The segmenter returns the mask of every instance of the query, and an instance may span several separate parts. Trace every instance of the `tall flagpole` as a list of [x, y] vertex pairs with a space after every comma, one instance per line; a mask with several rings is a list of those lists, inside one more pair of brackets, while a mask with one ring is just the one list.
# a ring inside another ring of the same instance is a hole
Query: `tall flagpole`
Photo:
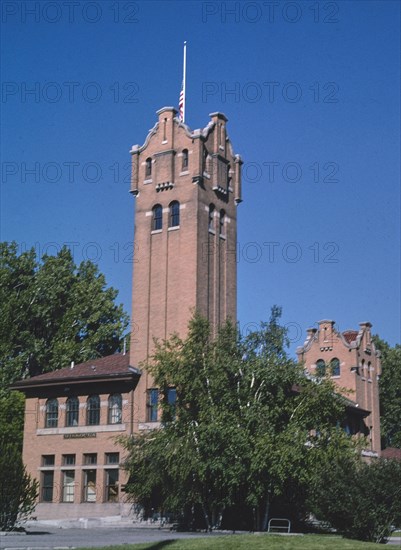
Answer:
[[186, 99], [186, 41], [184, 42], [183, 63], [183, 107], [182, 118], [182, 122], [185, 123], [185, 119]]

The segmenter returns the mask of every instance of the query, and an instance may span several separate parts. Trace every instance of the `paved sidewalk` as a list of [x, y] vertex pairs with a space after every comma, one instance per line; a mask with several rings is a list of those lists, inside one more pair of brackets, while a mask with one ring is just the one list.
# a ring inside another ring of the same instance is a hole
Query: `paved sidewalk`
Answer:
[[43, 526], [41, 527], [28, 527], [26, 534], [14, 534], [0, 537], [0, 550], [26, 550], [30, 549], [34, 550], [67, 549], [85, 547], [99, 547], [111, 545], [117, 545], [149, 542], [154, 543], [175, 539], [201, 537], [208, 536], [212, 537], [216, 534], [194, 533], [182, 533], [172, 532], [166, 529], [125, 527], [119, 529], [103, 527], [94, 529], [90, 528], [86, 529], [80, 529], [74, 528], [66, 529]]

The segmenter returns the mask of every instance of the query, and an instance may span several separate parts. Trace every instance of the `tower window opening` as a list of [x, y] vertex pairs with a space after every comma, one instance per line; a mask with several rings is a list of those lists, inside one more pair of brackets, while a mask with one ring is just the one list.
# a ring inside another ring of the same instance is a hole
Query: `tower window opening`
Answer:
[[146, 177], [150, 177], [152, 174], [152, 160], [151, 158], [147, 158], [145, 162], [145, 175]]
[[178, 201], [174, 201], [170, 203], [169, 210], [169, 227], [175, 227], [180, 225], [180, 205]]
[[214, 216], [215, 206], [212, 204], [210, 204], [209, 208], [208, 227], [209, 231], [214, 231]]
[[152, 218], [152, 230], [161, 230], [162, 228], [162, 206], [160, 205], [155, 205], [152, 210], [153, 213]]
[[203, 169], [206, 173], [207, 172], [208, 164], [208, 152], [205, 148], [204, 150], [203, 155]]
[[219, 234], [220, 236], [224, 236], [225, 234], [225, 212], [223, 209], [220, 211], [219, 222]]
[[188, 169], [188, 160], [189, 162], [188, 154], [188, 150], [186, 149], [185, 148], [182, 152], [182, 170], [184, 170]]

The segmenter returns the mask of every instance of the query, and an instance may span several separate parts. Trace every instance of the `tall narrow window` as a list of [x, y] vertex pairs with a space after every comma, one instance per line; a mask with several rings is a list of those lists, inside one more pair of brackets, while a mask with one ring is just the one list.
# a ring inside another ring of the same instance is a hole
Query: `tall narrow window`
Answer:
[[174, 388], [168, 388], [167, 393], [167, 401], [169, 408], [168, 413], [169, 411], [169, 419], [174, 420], [175, 420], [176, 416], [176, 389]]
[[108, 424], [118, 424], [122, 422], [122, 398], [121, 394], [113, 394], [109, 396], [108, 403]]
[[66, 402], [66, 426], [68, 427], [77, 426], [79, 419], [79, 401], [77, 397], [69, 397]]
[[41, 474], [41, 502], [52, 502], [53, 498], [54, 476], [54, 471], [43, 471]]
[[180, 206], [178, 201], [174, 201], [170, 203], [169, 208], [169, 227], [175, 227], [180, 225]]
[[84, 470], [84, 493], [83, 498], [84, 502], [96, 502], [96, 470]]
[[326, 368], [325, 361], [321, 359], [319, 359], [316, 363], [316, 374], [319, 376], [324, 376], [326, 371]]
[[204, 148], [203, 155], [203, 171], [207, 172], [208, 166], [208, 151], [205, 149]]
[[87, 402], [87, 406], [86, 425], [98, 425], [100, 422], [100, 399], [98, 395], [93, 395], [88, 397]]
[[224, 236], [225, 234], [225, 212], [223, 209], [220, 211], [219, 222], [219, 232], [220, 236]]
[[145, 162], [145, 175], [146, 177], [150, 177], [152, 174], [152, 160], [151, 158], [147, 158]]
[[189, 162], [188, 154], [188, 150], [186, 149], [185, 148], [182, 152], [182, 171], [184, 171], [188, 169], [188, 160]]
[[330, 368], [332, 377], [333, 376], [339, 376], [340, 374], [340, 363], [338, 359], [337, 358], [333, 358], [330, 363]]
[[155, 388], [148, 390], [147, 395], [147, 422], [156, 422], [158, 419], [158, 408], [159, 390]]
[[208, 227], [209, 231], [214, 231], [214, 216], [215, 206], [212, 204], [210, 204], [209, 208]]
[[152, 230], [161, 230], [162, 228], [162, 206], [160, 205], [156, 205], [153, 207], [152, 214]]
[[227, 190], [228, 190], [231, 184], [231, 178], [232, 180], [230, 173], [230, 165], [227, 165]]
[[46, 410], [45, 427], [48, 428], [54, 428], [58, 426], [58, 400], [54, 398], [55, 399], [48, 399], [46, 403]]
[[75, 473], [74, 469], [69, 471], [63, 471], [63, 488], [62, 501], [68, 503], [74, 503], [75, 483]]
[[106, 491], [105, 500], [108, 502], [118, 502], [118, 493], [119, 471], [116, 467], [115, 469], [105, 469], [106, 481]]

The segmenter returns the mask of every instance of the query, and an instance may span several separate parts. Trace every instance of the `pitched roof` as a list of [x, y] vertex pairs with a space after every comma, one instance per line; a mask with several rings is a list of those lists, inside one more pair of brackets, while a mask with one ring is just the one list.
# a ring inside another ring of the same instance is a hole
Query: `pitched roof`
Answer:
[[12, 385], [12, 389], [19, 389], [32, 386], [36, 386], [61, 383], [65, 381], [90, 379], [109, 378], [118, 378], [135, 374], [140, 375], [138, 369], [129, 369], [129, 355], [125, 354], [115, 354], [104, 357], [87, 361], [76, 365], [72, 369], [70, 366], [61, 369], [46, 373], [24, 380], [17, 382]]
[[352, 330], [348, 330], [342, 333], [344, 338], [347, 342], [347, 343], [351, 343], [356, 340], [358, 335], [358, 331]]

